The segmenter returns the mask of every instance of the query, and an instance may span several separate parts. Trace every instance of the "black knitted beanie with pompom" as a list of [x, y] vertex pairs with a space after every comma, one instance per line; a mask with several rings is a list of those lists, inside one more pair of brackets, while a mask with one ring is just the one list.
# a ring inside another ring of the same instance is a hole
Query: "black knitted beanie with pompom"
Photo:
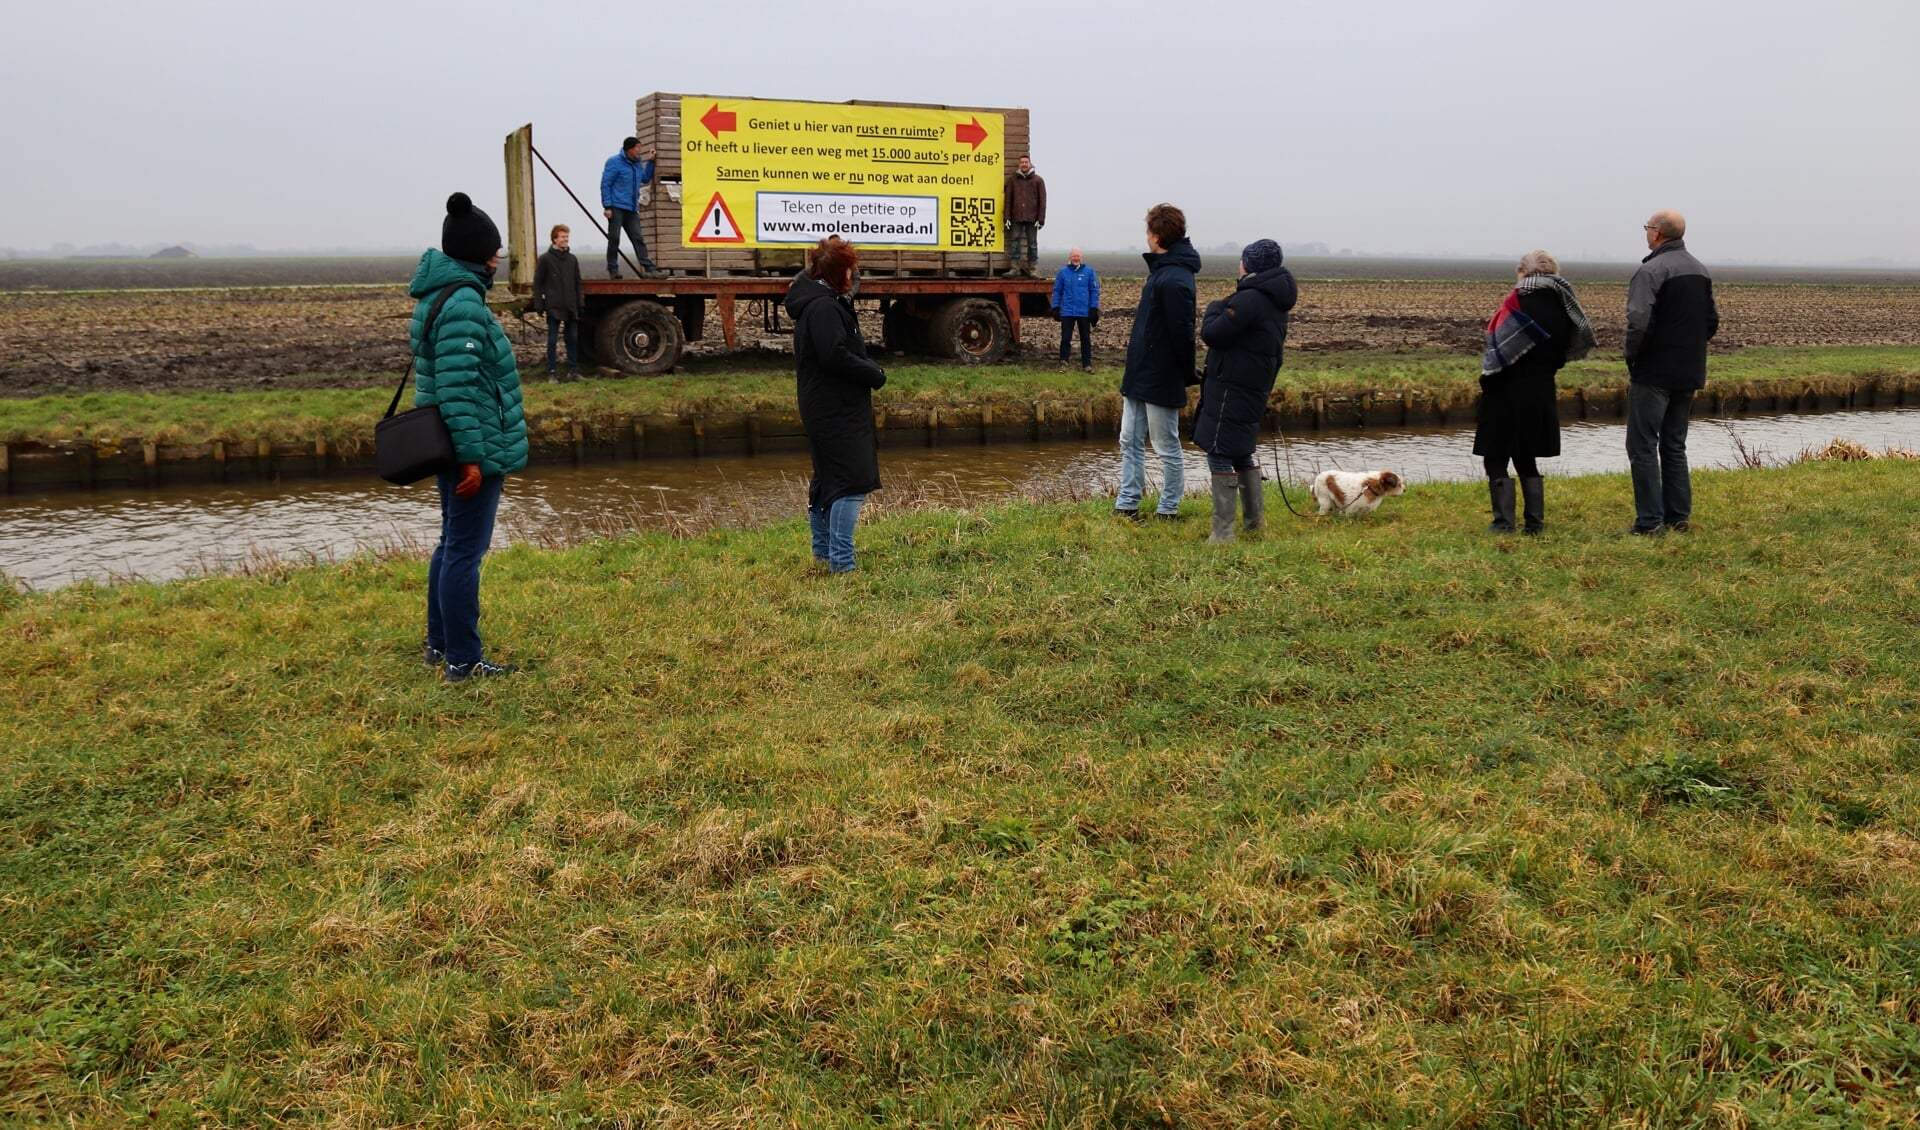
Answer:
[[447, 216], [443, 224], [441, 250], [453, 259], [476, 265], [483, 265], [501, 249], [499, 230], [487, 214], [475, 206], [465, 193], [457, 192], [449, 197], [446, 204]]

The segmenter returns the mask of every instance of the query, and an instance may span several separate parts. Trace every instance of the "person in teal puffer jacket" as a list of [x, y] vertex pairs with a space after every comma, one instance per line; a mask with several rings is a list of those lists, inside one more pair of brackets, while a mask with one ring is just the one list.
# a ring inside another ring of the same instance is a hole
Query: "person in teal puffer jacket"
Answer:
[[[480, 564], [490, 544], [505, 476], [524, 468], [529, 457], [518, 369], [510, 342], [484, 300], [499, 260], [501, 241], [496, 225], [462, 192], [448, 198], [441, 248], [424, 251], [408, 292], [416, 301], [409, 334], [415, 360], [416, 404], [437, 406], [450, 434], [458, 470], [438, 475], [442, 533], [429, 562], [424, 660], [431, 668], [444, 664], [447, 682], [513, 673], [518, 668], [486, 660], [478, 631]], [[448, 292], [426, 341], [422, 339], [427, 315], [442, 291]]]

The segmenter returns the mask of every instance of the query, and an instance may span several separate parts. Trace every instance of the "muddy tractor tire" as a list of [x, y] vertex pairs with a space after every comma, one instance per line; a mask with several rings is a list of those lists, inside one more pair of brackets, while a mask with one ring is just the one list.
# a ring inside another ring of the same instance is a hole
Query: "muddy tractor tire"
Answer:
[[684, 346], [684, 335], [680, 321], [673, 311], [653, 301], [641, 299], [627, 302], [601, 315], [597, 320], [595, 350], [598, 359], [627, 373], [642, 376], [658, 375], [670, 372], [680, 359]]
[[969, 364], [986, 364], [1001, 360], [1013, 346], [1011, 326], [1004, 308], [999, 302], [981, 298], [957, 298], [946, 303], [936, 310], [928, 324], [929, 347], [934, 354]]
[[889, 303], [882, 320], [882, 346], [885, 351], [910, 354], [925, 354], [928, 349], [928, 320], [908, 302], [896, 299]]

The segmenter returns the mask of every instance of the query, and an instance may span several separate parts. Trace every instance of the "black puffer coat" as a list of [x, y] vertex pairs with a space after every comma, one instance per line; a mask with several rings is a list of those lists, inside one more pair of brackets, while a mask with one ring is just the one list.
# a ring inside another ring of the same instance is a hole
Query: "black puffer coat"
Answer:
[[1202, 320], [1201, 337], [1208, 347], [1200, 403], [1195, 416], [1193, 442], [1204, 451], [1220, 456], [1247, 456], [1255, 450], [1258, 433], [1283, 356], [1290, 312], [1297, 300], [1297, 284], [1287, 267], [1280, 266], [1241, 277], [1234, 295], [1210, 303]]
[[1482, 393], [1473, 449], [1475, 455], [1552, 457], [1560, 455], [1560, 434], [1555, 376], [1564, 365], [1573, 334], [1573, 322], [1559, 296], [1552, 289], [1543, 288], [1521, 292], [1520, 309], [1550, 335], [1525, 352], [1514, 364], [1481, 379]]
[[1195, 275], [1202, 261], [1190, 241], [1183, 236], [1162, 252], [1142, 255], [1150, 271], [1134, 316], [1121, 388], [1121, 396], [1164, 407], [1184, 408], [1194, 366], [1194, 326], [1196, 307]]
[[784, 304], [793, 321], [799, 413], [808, 435], [814, 473], [809, 488], [809, 507], [825, 508], [841, 497], [866, 494], [881, 488], [871, 393], [885, 384], [884, 370], [869, 358], [851, 302], [836, 296], [825, 283], [802, 273], [791, 285]]

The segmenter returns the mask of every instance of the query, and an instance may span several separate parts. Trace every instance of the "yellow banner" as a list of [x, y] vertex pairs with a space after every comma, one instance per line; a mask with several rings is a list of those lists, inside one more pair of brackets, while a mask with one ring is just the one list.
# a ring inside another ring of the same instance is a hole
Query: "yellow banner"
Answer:
[[683, 241], [688, 247], [802, 247], [834, 234], [865, 248], [949, 251], [1001, 251], [1005, 136], [1003, 114], [824, 103], [687, 97], [681, 107]]

